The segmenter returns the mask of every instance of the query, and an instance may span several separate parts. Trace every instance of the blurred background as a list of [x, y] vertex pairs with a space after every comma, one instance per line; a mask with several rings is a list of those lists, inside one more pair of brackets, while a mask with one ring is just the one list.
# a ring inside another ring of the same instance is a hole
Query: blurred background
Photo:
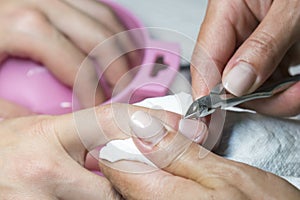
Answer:
[[[130, 0], [115, 0], [115, 1], [129, 9], [134, 14], [143, 22], [145, 27], [160, 27], [166, 29], [170, 29], [178, 32], [195, 41], [197, 38], [200, 26], [204, 18], [207, 5], [207, 0], [191, 0], [187, 1], [177, 0], [154, 0], [150, 1]], [[184, 39], [178, 38], [173, 38], [173, 41], [180, 43], [182, 54], [189, 59], [191, 55], [190, 46]], [[172, 41], [169, 35], [165, 35], [162, 31], [162, 33], [154, 33], [152, 36], [157, 39], [168, 41]], [[182, 66], [188, 65], [187, 60], [182, 60]]]
[[[180, 33], [170, 35], [163, 31], [150, 32], [152, 37], [159, 40], [175, 42], [180, 44], [182, 58], [181, 61], [181, 67], [180, 74], [184, 76], [186, 79], [190, 79], [189, 62], [198, 34], [200, 27], [205, 15], [207, 4], [207, 0], [191, 0], [187, 1], [177, 0], [154, 0], [150, 1], [130, 0], [114, 0], [128, 9], [139, 18], [145, 27], [158, 27], [171, 30]], [[182, 91], [189, 92], [190, 88], [186, 84], [182, 83], [182, 78], [177, 77], [170, 89], [174, 92], [178, 92]]]

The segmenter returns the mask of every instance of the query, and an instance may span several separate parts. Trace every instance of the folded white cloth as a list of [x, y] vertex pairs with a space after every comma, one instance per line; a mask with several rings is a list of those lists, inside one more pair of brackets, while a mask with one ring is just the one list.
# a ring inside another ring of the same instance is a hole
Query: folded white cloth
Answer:
[[[233, 160], [243, 162], [281, 176], [289, 181], [300, 189], [300, 120], [281, 119], [269, 117], [251, 113], [231, 112], [227, 112], [225, 125], [220, 145], [216, 152], [220, 155]], [[119, 140], [109, 142], [100, 152], [100, 158], [113, 162], [120, 160], [135, 160], [152, 165], [154, 164], [142, 155], [135, 146], [131, 139]], [[162, 108], [166, 110], [181, 114], [185, 113], [193, 98], [189, 94], [183, 93], [157, 98], [146, 99], [136, 105], [157, 109]]]

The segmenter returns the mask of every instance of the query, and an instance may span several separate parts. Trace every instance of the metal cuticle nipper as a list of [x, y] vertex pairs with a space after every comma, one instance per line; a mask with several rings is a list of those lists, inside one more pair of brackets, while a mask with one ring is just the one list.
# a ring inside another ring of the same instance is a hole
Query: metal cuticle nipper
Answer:
[[227, 94], [224, 87], [221, 83], [213, 88], [209, 95], [201, 97], [193, 102], [186, 113], [185, 118], [192, 119], [196, 119], [207, 116], [213, 113], [217, 109], [225, 109], [231, 107], [233, 107], [245, 102], [257, 99], [268, 98], [283, 91], [287, 89], [299, 81], [300, 81], [300, 74], [288, 78], [284, 80], [270, 86], [261, 88], [250, 94], [245, 95], [240, 97], [237, 97], [231, 94]]

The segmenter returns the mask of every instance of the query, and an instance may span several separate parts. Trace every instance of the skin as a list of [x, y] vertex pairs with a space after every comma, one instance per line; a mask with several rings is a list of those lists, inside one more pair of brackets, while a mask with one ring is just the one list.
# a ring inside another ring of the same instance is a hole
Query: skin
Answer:
[[[194, 91], [194, 97], [197, 98], [208, 94], [211, 89], [228, 75], [229, 71], [235, 67], [237, 63], [242, 61], [252, 65], [254, 73], [256, 74], [256, 80], [253, 85], [248, 85], [251, 89], [244, 93], [249, 93], [266, 83], [277, 81], [289, 76], [288, 68], [300, 63], [299, 55], [300, 43], [300, 0], [287, 1], [275, 0], [227, 0], [223, 1], [215, 0], [210, 0], [208, 6], [206, 15], [198, 36], [198, 42], [193, 56], [191, 69], [192, 77], [192, 83]], [[242, 105], [245, 107], [253, 109], [261, 113], [276, 116], [292, 116], [300, 113], [300, 102], [298, 101], [300, 93], [300, 83], [298, 83], [284, 92], [272, 98], [265, 100], [258, 100]]]
[[[36, 0], [3, 0], [0, 4], [0, 35], [1, 39], [0, 50], [0, 63], [10, 56], [25, 58], [29, 58], [46, 66], [53, 74], [57, 78], [64, 84], [70, 87], [74, 85], [77, 72], [81, 64], [93, 48], [113, 35], [125, 30], [111, 9], [95, 0], [46, 0], [42, 1]], [[98, 65], [105, 64], [115, 56], [119, 56], [109, 67], [104, 73], [107, 81], [110, 86], [114, 86], [122, 75], [128, 71], [129, 62], [135, 58], [134, 53], [119, 57], [121, 49], [125, 47], [132, 47], [131, 41], [125, 37], [120, 42], [110, 46], [103, 51], [100, 51], [88, 58], [85, 64], [85, 68], [80, 75], [79, 80], [82, 83], [76, 92], [81, 103], [84, 108], [94, 106], [86, 96], [87, 93], [95, 88], [98, 84], [98, 78], [94, 67], [91, 58], [97, 61]], [[22, 116], [29, 115], [30, 111], [20, 106], [4, 100], [0, 100], [0, 106], [1, 110], [0, 117], [4, 118], [18, 116]], [[95, 102], [97, 105], [105, 100], [105, 97], [102, 88], [98, 87], [95, 92], [96, 96]]]
[[[106, 178], [94, 174], [83, 167], [87, 153], [87, 149], [92, 149], [113, 139], [117, 139], [128, 138], [129, 127], [125, 117], [122, 117], [125, 122], [121, 128], [115, 121], [115, 112], [133, 113], [137, 110], [141, 110], [148, 111], [159, 118], [164, 119], [167, 124], [175, 124], [179, 120], [180, 116], [162, 111], [151, 111], [143, 108], [120, 104], [101, 106], [94, 109], [83, 110], [75, 113], [59, 116], [33, 116], [10, 119], [3, 120], [0, 124], [0, 169], [0, 199], [14, 199], [18, 200], [41, 199], [49, 199], [79, 200], [84, 199], [88, 200], [105, 199], [122, 199]], [[101, 127], [101, 131], [93, 128], [92, 116], [95, 112], [97, 116], [96, 126]], [[75, 122], [75, 117], [83, 120], [78, 123]], [[82, 122], [83, 126], [77, 126]], [[78, 129], [82, 134], [78, 135]]]
[[[299, 199], [300, 191], [286, 181], [273, 174], [261, 170], [242, 163], [234, 162], [218, 156], [195, 143], [191, 143], [187, 138], [179, 134], [174, 130], [169, 130], [166, 135], [158, 144], [153, 147], [149, 146], [147, 142], [143, 143], [142, 139], [135, 139], [135, 144], [146, 157], [158, 166], [163, 166], [163, 168], [158, 169], [145, 173], [129, 173], [111, 168], [101, 162], [100, 163], [101, 170], [109, 179], [117, 190], [127, 199], [196, 199], [202, 200], [221, 199], [232, 199], [236, 200], [255, 199]], [[179, 148], [177, 141], [181, 144], [188, 144], [183, 148]], [[133, 164], [129, 160], [127, 165]], [[166, 160], [171, 161], [166, 164]]]

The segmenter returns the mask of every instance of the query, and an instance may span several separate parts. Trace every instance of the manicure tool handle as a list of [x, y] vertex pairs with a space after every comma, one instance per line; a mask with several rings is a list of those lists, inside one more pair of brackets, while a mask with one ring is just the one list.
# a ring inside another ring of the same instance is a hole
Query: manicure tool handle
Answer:
[[270, 97], [287, 89], [299, 81], [300, 81], [300, 75], [296, 75], [285, 79], [285, 80], [271, 86], [264, 88], [259, 89], [255, 92], [250, 94], [239, 97], [227, 98], [229, 99], [222, 100], [221, 108], [232, 107], [251, 100], [266, 98]]

